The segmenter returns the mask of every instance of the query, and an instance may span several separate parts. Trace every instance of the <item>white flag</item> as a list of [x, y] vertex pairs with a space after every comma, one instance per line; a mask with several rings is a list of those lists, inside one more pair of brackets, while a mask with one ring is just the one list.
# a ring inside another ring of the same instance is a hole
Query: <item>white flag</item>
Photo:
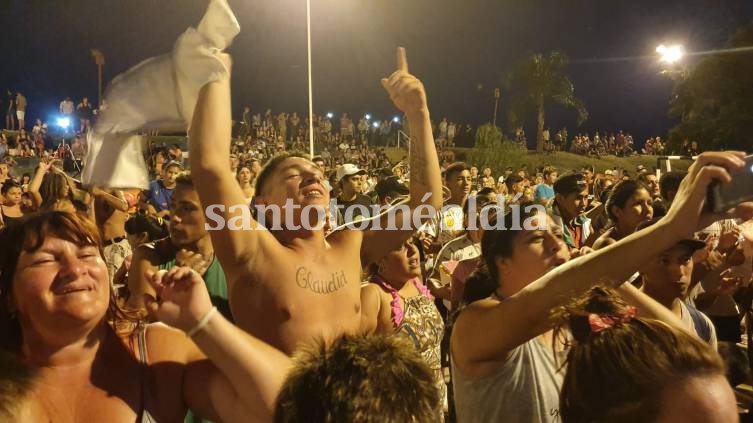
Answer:
[[145, 130], [186, 131], [191, 121], [200, 89], [207, 83], [229, 77], [229, 72], [215, 54], [226, 48], [240, 31], [239, 25], [226, 0], [211, 0], [206, 13], [196, 29], [190, 27], [176, 40], [172, 53], [148, 59], [115, 78], [108, 86], [96, 125], [87, 136], [89, 150], [82, 178], [83, 184], [117, 188], [148, 188], [148, 173], [142, 150], [143, 140], [137, 133]]

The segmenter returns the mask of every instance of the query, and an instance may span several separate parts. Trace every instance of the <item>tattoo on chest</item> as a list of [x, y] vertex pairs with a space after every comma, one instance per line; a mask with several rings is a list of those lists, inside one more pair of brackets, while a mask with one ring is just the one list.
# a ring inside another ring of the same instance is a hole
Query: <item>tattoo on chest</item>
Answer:
[[347, 285], [348, 283], [343, 270], [332, 272], [330, 276], [322, 279], [318, 278], [306, 267], [301, 266], [296, 269], [296, 283], [301, 288], [307, 289], [318, 294], [329, 294], [338, 290]]

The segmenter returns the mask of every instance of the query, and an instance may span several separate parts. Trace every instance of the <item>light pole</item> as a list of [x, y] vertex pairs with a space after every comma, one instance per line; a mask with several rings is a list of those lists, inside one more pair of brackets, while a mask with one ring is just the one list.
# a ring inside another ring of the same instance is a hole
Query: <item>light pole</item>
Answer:
[[102, 70], [105, 63], [105, 59], [103, 53], [97, 49], [92, 49], [91, 54], [97, 67], [98, 79], [98, 102], [97, 107], [101, 109], [102, 97]]
[[312, 64], [311, 41], [311, 0], [306, 0], [307, 10], [307, 51], [308, 73], [308, 91], [309, 121], [309, 149], [311, 158], [314, 158], [314, 136], [313, 107], [312, 84]]
[[498, 108], [499, 100], [501, 96], [501, 91], [499, 88], [495, 88], [494, 93], [495, 102], [494, 107], [493, 121], [493, 125], [496, 129], [496, 123]]

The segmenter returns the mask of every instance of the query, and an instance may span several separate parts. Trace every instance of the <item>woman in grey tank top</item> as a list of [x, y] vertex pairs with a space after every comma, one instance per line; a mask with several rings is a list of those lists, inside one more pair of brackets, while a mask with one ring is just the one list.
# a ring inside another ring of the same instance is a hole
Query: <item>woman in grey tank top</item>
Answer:
[[[596, 252], [584, 251], [570, 251], [563, 240], [561, 230], [540, 206], [523, 204], [504, 215], [499, 214], [491, 219], [490, 226], [506, 228], [485, 230], [482, 240], [482, 266], [468, 281], [464, 295], [464, 303], [454, 325], [451, 341], [452, 372], [457, 418], [458, 422], [559, 422], [559, 394], [563, 380], [562, 357], [565, 338], [554, 339], [550, 317], [551, 310], [580, 295], [596, 284], [618, 287], [621, 295], [639, 310], [642, 316], [657, 318], [680, 328], [682, 324], [672, 313], [630, 285], [623, 284], [641, 263], [660, 253], [698, 226], [703, 197], [694, 193], [704, 191], [709, 181], [698, 176], [699, 168], [691, 167], [690, 176], [681, 187], [675, 200], [676, 210], [669, 213], [660, 224], [624, 238], [616, 243]], [[718, 157], [706, 157], [705, 161], [738, 166], [732, 155], [719, 153]], [[581, 255], [588, 252], [586, 256], [570, 261], [571, 253]]]

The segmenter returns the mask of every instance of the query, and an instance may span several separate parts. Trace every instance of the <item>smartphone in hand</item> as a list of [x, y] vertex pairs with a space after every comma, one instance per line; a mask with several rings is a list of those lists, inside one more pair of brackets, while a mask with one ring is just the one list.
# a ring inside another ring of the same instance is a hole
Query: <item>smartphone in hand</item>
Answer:
[[732, 178], [731, 182], [724, 184], [719, 182], [715, 182], [710, 185], [707, 192], [707, 202], [706, 206], [707, 210], [717, 213], [726, 211], [735, 207], [740, 203], [753, 200], [753, 155], [745, 156], [745, 166], [741, 169], [731, 174]]

